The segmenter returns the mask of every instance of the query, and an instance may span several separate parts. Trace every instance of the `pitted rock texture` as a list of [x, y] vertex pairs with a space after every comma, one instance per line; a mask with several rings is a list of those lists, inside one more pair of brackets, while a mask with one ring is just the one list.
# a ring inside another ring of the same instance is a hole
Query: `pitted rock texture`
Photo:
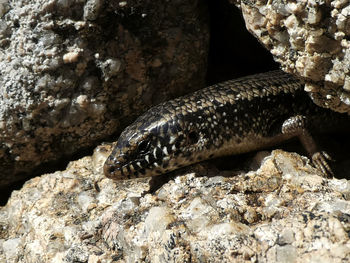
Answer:
[[337, 111], [350, 113], [350, 2], [346, 0], [325, 1], [321, 0], [296, 0], [252, 1], [228, 0], [241, 8], [246, 24], [247, 29], [258, 38], [263, 45], [270, 50], [276, 61], [280, 63], [285, 71], [295, 74], [305, 81], [305, 88], [310, 94], [316, 104]]
[[350, 184], [348, 180], [326, 179], [317, 175], [316, 170], [309, 165], [307, 159], [298, 155], [277, 150], [267, 157], [258, 171], [242, 172], [209, 172], [198, 164], [163, 185], [154, 193], [141, 194], [149, 189], [147, 179], [114, 182], [102, 176], [102, 165], [109, 152], [108, 147], [98, 147], [92, 157], [86, 157], [71, 163], [65, 171], [48, 174], [29, 180], [22, 189], [13, 193], [7, 205], [0, 209], [0, 262], [201, 262], [316, 262], [345, 262], [350, 256]]
[[13, 1], [5, 0], [0, 3], [0, 186], [21, 179], [20, 174], [35, 172], [37, 167], [48, 161], [53, 161], [80, 151], [85, 148], [94, 146], [98, 142], [119, 131], [149, 107], [158, 103], [181, 95], [204, 86], [208, 45], [208, 15], [205, 6], [199, 2], [177, 1], [132, 1], [76, 0], [72, 1], [56, 0], [19, 0]]

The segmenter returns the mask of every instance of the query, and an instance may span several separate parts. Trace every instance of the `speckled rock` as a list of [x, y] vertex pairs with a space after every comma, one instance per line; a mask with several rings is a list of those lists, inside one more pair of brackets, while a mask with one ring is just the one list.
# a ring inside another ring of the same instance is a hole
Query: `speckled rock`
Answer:
[[96, 148], [94, 155], [71, 163], [65, 171], [45, 175], [29, 180], [21, 190], [14, 192], [7, 205], [0, 209], [0, 262], [184, 262], [316, 262], [345, 262], [350, 256], [350, 182], [346, 180], [326, 179], [319, 176], [305, 157], [277, 150], [264, 159], [262, 166], [255, 172], [212, 172], [204, 176], [200, 173], [200, 165], [194, 166], [162, 186], [154, 193], [142, 194], [149, 189], [148, 179], [144, 179], [114, 182], [104, 177], [101, 171], [102, 165], [109, 152], [107, 146]]
[[118, 131], [142, 112], [152, 105], [204, 86], [208, 45], [208, 15], [204, 4], [185, 1], [127, 1], [81, 0], [68, 1], [62, 0], [18, 0], [14, 1], [2, 0], [0, 4], [0, 167], [0, 186], [20, 179], [20, 173], [35, 172], [38, 165], [68, 156], [85, 148], [95, 146], [97, 142]]
[[305, 81], [305, 88], [317, 104], [341, 112], [350, 112], [350, 72], [349, 68], [350, 62], [350, 2], [346, 0], [325, 1], [321, 0], [297, 0], [253, 1], [229, 0], [241, 8], [248, 30], [259, 39], [262, 44], [272, 53], [276, 61], [280, 63], [283, 69], [300, 77]]

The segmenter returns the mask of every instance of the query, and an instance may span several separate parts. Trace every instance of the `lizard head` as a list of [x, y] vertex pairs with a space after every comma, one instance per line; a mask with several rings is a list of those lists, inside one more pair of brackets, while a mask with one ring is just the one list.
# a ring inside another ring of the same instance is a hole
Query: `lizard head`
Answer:
[[166, 108], [161, 105], [155, 107], [141, 116], [132, 124], [125, 129], [121, 134], [109, 157], [107, 159], [104, 165], [104, 173], [109, 178], [117, 180], [154, 176], [169, 172], [184, 166], [189, 165], [202, 160], [209, 140], [207, 135], [203, 133], [198, 125], [186, 120], [186, 116], [180, 113], [169, 111], [169, 104]]

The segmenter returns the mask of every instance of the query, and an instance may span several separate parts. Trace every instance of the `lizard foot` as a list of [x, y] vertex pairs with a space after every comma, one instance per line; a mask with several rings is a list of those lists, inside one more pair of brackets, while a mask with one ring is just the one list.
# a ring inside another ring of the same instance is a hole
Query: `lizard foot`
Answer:
[[312, 155], [312, 162], [315, 167], [321, 172], [323, 176], [329, 178], [334, 176], [334, 174], [328, 163], [328, 161], [333, 161], [331, 157], [324, 151], [319, 151], [321, 152], [317, 152]]

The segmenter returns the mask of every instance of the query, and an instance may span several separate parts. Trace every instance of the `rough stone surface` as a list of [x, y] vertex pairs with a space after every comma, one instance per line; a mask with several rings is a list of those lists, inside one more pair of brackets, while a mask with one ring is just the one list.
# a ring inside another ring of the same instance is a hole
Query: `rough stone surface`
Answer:
[[341, 112], [350, 112], [350, 2], [346, 0], [325, 1], [321, 0], [293, 0], [253, 1], [229, 0], [241, 8], [248, 30], [259, 39], [262, 44], [272, 53], [276, 61], [280, 63], [283, 69], [300, 77], [305, 81], [305, 88], [317, 104]]
[[188, 173], [180, 174], [152, 194], [141, 194], [149, 188], [147, 179], [113, 182], [102, 175], [101, 167], [109, 151], [107, 146], [96, 148], [94, 155], [71, 163], [65, 171], [45, 175], [29, 180], [21, 190], [14, 192], [7, 205], [0, 209], [0, 262], [196, 262], [345, 262], [350, 256], [350, 184], [348, 180], [326, 179], [316, 174], [316, 170], [309, 165], [307, 159], [298, 155], [276, 150], [264, 160], [262, 166], [255, 172], [210, 172], [203, 176], [199, 165], [187, 169]]
[[92, 147], [98, 142], [121, 129], [147, 108], [152, 105], [204, 86], [208, 45], [208, 15], [204, 5], [196, 1], [132, 1], [76, 0], [72, 1], [60, 0], [0, 0], [0, 186], [20, 179], [19, 173], [30, 172], [40, 164], [69, 155], [87, 147]]

